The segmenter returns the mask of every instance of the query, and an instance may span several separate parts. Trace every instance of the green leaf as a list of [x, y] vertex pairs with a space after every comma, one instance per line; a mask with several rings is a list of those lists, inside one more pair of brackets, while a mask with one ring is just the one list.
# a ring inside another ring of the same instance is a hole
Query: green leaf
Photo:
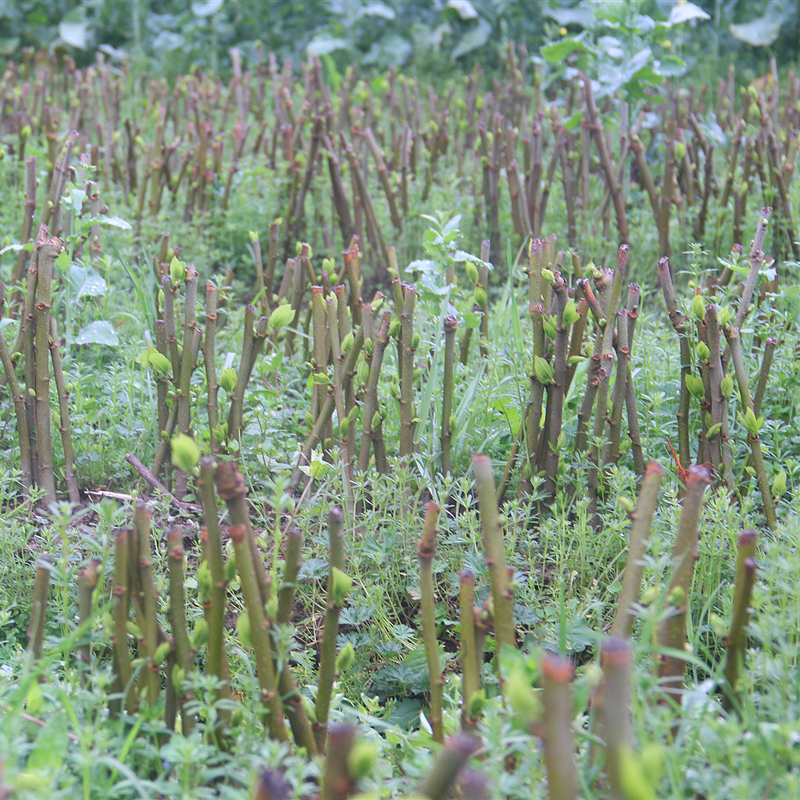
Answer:
[[192, 12], [195, 16], [203, 18], [213, 15], [223, 7], [224, 0], [206, 0], [203, 2], [191, 2], [191, 8]]
[[79, 345], [90, 344], [101, 344], [111, 346], [117, 346], [119, 343], [119, 337], [111, 323], [104, 320], [99, 320], [91, 323], [83, 328], [76, 337], [75, 344]]
[[694, 3], [690, 2], [686, 2], [682, 4], [678, 3], [672, 6], [667, 24], [670, 26], [680, 24], [694, 19], [705, 20], [710, 19], [710, 15]]
[[62, 712], [53, 716], [48, 723], [38, 734], [33, 749], [28, 758], [26, 767], [27, 771], [47, 773], [48, 777], [54, 777], [61, 768], [68, 745], [66, 713]]
[[465, 33], [452, 52], [451, 57], [452, 61], [481, 47], [488, 42], [492, 30], [491, 25], [487, 20], [480, 18], [475, 26]]
[[591, 7], [583, 4], [570, 8], [547, 8], [542, 11], [543, 15], [552, 19], [560, 26], [578, 25], [584, 28], [592, 28], [595, 22], [595, 14]]
[[58, 28], [59, 32], [59, 36], [65, 44], [81, 49], [83, 49], [87, 46], [89, 25], [85, 17], [85, 12], [82, 6], [68, 13], [59, 24]]
[[75, 298], [87, 297], [102, 297], [106, 295], [108, 288], [107, 284], [103, 277], [97, 273], [94, 269], [86, 268], [76, 264], [72, 264], [70, 268], [70, 284]]
[[786, 6], [780, 3], [773, 2], [768, 5], [766, 13], [760, 17], [745, 23], [729, 25], [729, 29], [735, 38], [756, 47], [767, 46], [775, 42], [784, 23], [788, 21], [796, 10], [796, 6], [787, 4]]
[[547, 46], [541, 49], [541, 55], [550, 63], [557, 63], [573, 53], [577, 52], [595, 55], [596, 51], [581, 40], [572, 38], [568, 38]]
[[453, 9], [462, 20], [477, 19], [478, 14], [470, 0], [448, 0], [446, 7], [448, 9]]
[[361, 8], [357, 13], [356, 17], [377, 17], [389, 20], [394, 20], [396, 17], [396, 12], [389, 6], [381, 2], [372, 2]]
[[339, 50], [346, 50], [349, 46], [347, 40], [340, 38], [331, 38], [324, 36], [317, 36], [309, 42], [306, 49], [310, 54], [322, 57]]
[[125, 220], [118, 216], [109, 216], [100, 214], [92, 219], [93, 222], [119, 228], [125, 230], [132, 230], [132, 226]]

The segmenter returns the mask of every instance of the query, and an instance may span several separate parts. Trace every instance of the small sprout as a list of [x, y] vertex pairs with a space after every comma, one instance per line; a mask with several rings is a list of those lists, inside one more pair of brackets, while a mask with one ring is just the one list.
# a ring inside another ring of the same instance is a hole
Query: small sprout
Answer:
[[249, 615], [246, 611], [242, 611], [239, 615], [236, 625], [237, 633], [242, 644], [247, 649], [252, 649], [251, 626]]
[[705, 363], [709, 360], [710, 354], [710, 349], [703, 341], [697, 343], [696, 350], [697, 356], [700, 362]]
[[326, 271], [330, 274], [335, 270], [335, 263], [334, 259], [330, 258], [323, 258], [322, 263], [322, 269]]
[[218, 380], [220, 387], [225, 390], [228, 395], [232, 395], [237, 383], [237, 376], [236, 371], [232, 368], [226, 368], [221, 373]]
[[311, 413], [307, 411], [304, 416], [305, 425], [309, 428], [313, 428], [314, 422], [315, 422], [314, 418]]
[[357, 374], [360, 385], [366, 385], [369, 375], [370, 369], [368, 364], [364, 361], [360, 361], [357, 368]]
[[713, 438], [719, 434], [722, 427], [722, 423], [716, 423], [708, 428], [706, 432], [706, 439], [709, 440]]
[[677, 607], [682, 606], [686, 600], [686, 594], [684, 588], [676, 585], [670, 592], [667, 599], [668, 604]]
[[486, 701], [485, 691], [481, 689], [474, 692], [469, 699], [468, 704], [468, 714], [470, 719], [475, 720], [479, 718], [482, 714]]
[[289, 325], [292, 321], [295, 313], [291, 306], [287, 304], [282, 304], [273, 310], [268, 321], [268, 331], [276, 331]]
[[259, 241], [259, 236], [258, 232], [254, 231], [249, 231], [249, 235], [251, 243], [254, 244]]
[[776, 498], [780, 498], [786, 493], [787, 487], [787, 474], [785, 470], [781, 469], [775, 476], [772, 483], [772, 493]]
[[209, 637], [209, 629], [208, 622], [204, 619], [199, 619], [196, 624], [192, 636], [191, 644], [192, 649], [196, 651], [206, 643]]
[[363, 346], [365, 353], [367, 357], [372, 357], [374, 350], [374, 343], [371, 338], [367, 338], [364, 342]]
[[204, 559], [198, 567], [196, 579], [201, 602], [204, 603], [208, 601], [212, 585], [212, 579], [208, 562]]
[[632, 515], [635, 511], [635, 504], [627, 497], [622, 495], [618, 497], [618, 503], [624, 510], [628, 515]]
[[702, 378], [695, 375], [686, 375], [686, 385], [693, 397], [701, 401], [705, 396], [705, 390]]
[[229, 556], [229, 557], [225, 565], [226, 582], [229, 583], [233, 582], [237, 574], [237, 562], [235, 552]]
[[331, 382], [330, 379], [326, 373], [323, 372], [319, 373], [314, 373], [314, 382], [316, 385], [329, 386]]
[[344, 338], [341, 342], [340, 348], [343, 356], [348, 354], [352, 348], [354, 344], [354, 336], [351, 330]]
[[517, 667], [506, 676], [504, 683], [504, 695], [516, 717], [527, 727], [539, 721], [542, 713], [542, 706], [532, 687], [525, 670]]
[[485, 308], [487, 301], [487, 296], [485, 290], [479, 286], [475, 286], [473, 293], [476, 302], [481, 308]]
[[479, 276], [477, 268], [473, 262], [467, 261], [465, 264], [465, 269], [468, 277], [473, 284], [478, 284], [479, 280]]
[[542, 270], [542, 276], [551, 286], [555, 286], [555, 273], [551, 270], [546, 268]]
[[215, 426], [213, 431], [214, 437], [216, 441], [221, 443], [227, 441], [228, 437], [228, 426], [227, 422], [221, 422]]
[[536, 355], [534, 361], [534, 370], [536, 378], [540, 384], [549, 385], [554, 383], [554, 373], [553, 368], [544, 357]]
[[401, 330], [401, 321], [397, 318], [393, 318], [390, 324], [389, 333], [392, 338], [398, 338], [400, 334]]
[[184, 280], [186, 273], [186, 266], [178, 258], [173, 256], [169, 267], [170, 275], [173, 284], [178, 284]]
[[550, 317], [546, 317], [542, 319], [542, 324], [544, 331], [548, 338], [554, 340], [556, 336], [556, 330], [555, 319]]
[[569, 299], [565, 307], [562, 318], [564, 326], [570, 326], [577, 322], [580, 318], [574, 299]]
[[351, 778], [356, 781], [360, 780], [370, 774], [374, 765], [376, 758], [376, 751], [375, 747], [372, 743], [361, 740], [354, 744], [349, 754], [347, 760], [349, 773]]
[[158, 645], [153, 656], [153, 662], [155, 666], [160, 666], [169, 653], [171, 645], [170, 641], [165, 641]]
[[140, 639], [142, 638], [142, 633], [140, 627], [136, 623], [131, 620], [127, 620], [126, 626], [128, 633], [134, 636], [135, 638]]
[[651, 586], [644, 591], [641, 595], [641, 604], [646, 607], [650, 605], [657, 600], [661, 592], [661, 588], [657, 586]]
[[352, 588], [353, 582], [352, 578], [340, 569], [334, 567], [332, 571], [332, 600], [334, 607], [341, 608]]
[[183, 668], [175, 664], [172, 671], [172, 679], [174, 688], [179, 695], [183, 695], [182, 685], [185, 679], [185, 672]]
[[733, 393], [734, 385], [734, 381], [732, 376], [728, 374], [723, 377], [721, 381], [721, 392], [722, 396], [726, 399], [730, 398]]
[[356, 655], [352, 643], [347, 642], [340, 651], [336, 659], [335, 666], [335, 670], [337, 674], [342, 674], [348, 671], [352, 666], [355, 660]]
[[380, 413], [376, 410], [373, 416], [371, 425], [373, 431], [380, 425], [381, 419]]
[[155, 350], [151, 350], [147, 356], [147, 360], [150, 366], [157, 375], [164, 376], [168, 375], [171, 369], [171, 363], [168, 358], [161, 353]]
[[706, 310], [705, 304], [701, 295], [699, 294], [695, 294], [691, 302], [691, 312], [693, 316], [698, 322], [702, 322], [705, 318]]
[[751, 408], [748, 408], [744, 416], [740, 412], [738, 417], [752, 438], [757, 438], [759, 432], [763, 426], [765, 420], [763, 416], [757, 418]]
[[421, 337], [418, 333], [413, 335], [411, 349], [416, 352], [421, 342]]
[[457, 426], [457, 419], [455, 415], [451, 415], [448, 422], [449, 432], [452, 434], [455, 430]]
[[200, 452], [198, 447], [193, 438], [183, 433], [179, 433], [171, 440], [172, 460], [173, 465], [187, 473], [193, 472], [200, 459]]

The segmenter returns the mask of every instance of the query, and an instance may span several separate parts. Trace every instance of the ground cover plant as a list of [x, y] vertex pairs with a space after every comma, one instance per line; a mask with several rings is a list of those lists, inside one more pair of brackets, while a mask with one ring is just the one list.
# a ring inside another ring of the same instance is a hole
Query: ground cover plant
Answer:
[[[1, 202], [3, 490], [0, 796], [11, 797], [426, 797], [786, 797], [798, 792], [798, 488], [796, 160], [800, 80], [776, 65], [761, 83], [740, 87], [733, 71], [708, 90], [662, 82], [667, 65], [651, 55], [608, 71], [608, 42], [566, 36], [543, 50], [544, 69], [512, 42], [505, 51], [505, 73], [489, 82], [479, 70], [434, 87], [392, 70], [365, 79], [311, 53], [302, 65], [283, 64], [261, 48], [249, 62], [234, 48], [230, 81], [197, 69], [169, 83], [103, 57], [81, 70], [61, 53], [29, 52], [0, 81], [0, 171], [10, 190]], [[641, 45], [646, 25], [628, 19], [620, 48]]]

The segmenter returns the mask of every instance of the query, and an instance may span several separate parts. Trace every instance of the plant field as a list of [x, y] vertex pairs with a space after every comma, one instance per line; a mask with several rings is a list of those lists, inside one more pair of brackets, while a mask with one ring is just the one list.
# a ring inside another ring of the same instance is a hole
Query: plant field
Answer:
[[800, 483], [800, 177], [800, 78], [773, 59], [769, 73], [745, 84], [732, 68], [714, 85], [691, 84], [669, 38], [708, 15], [692, 3], [679, 3], [661, 23], [629, 15], [574, 36], [566, 29], [534, 56], [513, 41], [501, 50], [502, 69], [428, 81], [393, 68], [365, 76], [312, 47], [303, 63], [279, 60], [262, 46], [230, 52], [231, 76], [196, 68], [169, 81], [107, 51], [83, 68], [61, 49], [27, 51], [0, 77], [0, 361], [0, 515], [0, 798], [445, 798], [784, 798], [800, 793], [800, 526], [796, 513]]

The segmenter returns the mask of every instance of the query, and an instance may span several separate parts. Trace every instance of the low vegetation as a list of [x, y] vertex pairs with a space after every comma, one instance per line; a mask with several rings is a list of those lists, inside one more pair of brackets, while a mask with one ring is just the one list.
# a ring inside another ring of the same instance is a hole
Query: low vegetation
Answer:
[[3, 201], [0, 446], [3, 450], [0, 643], [0, 798], [283, 798], [410, 797], [521, 798], [790, 797], [798, 792], [798, 535], [793, 509], [800, 484], [797, 181], [800, 81], [791, 71], [740, 87], [732, 70], [713, 90], [663, 82], [666, 62], [649, 58], [609, 84], [598, 44], [567, 36], [543, 49], [544, 69], [512, 42], [492, 86], [479, 69], [439, 86], [408, 78], [393, 68], [368, 80], [312, 53], [301, 67], [258, 48], [251, 62], [232, 49], [230, 82], [197, 69], [169, 83], [103, 57], [83, 69], [62, 53], [29, 53], [0, 80]]

